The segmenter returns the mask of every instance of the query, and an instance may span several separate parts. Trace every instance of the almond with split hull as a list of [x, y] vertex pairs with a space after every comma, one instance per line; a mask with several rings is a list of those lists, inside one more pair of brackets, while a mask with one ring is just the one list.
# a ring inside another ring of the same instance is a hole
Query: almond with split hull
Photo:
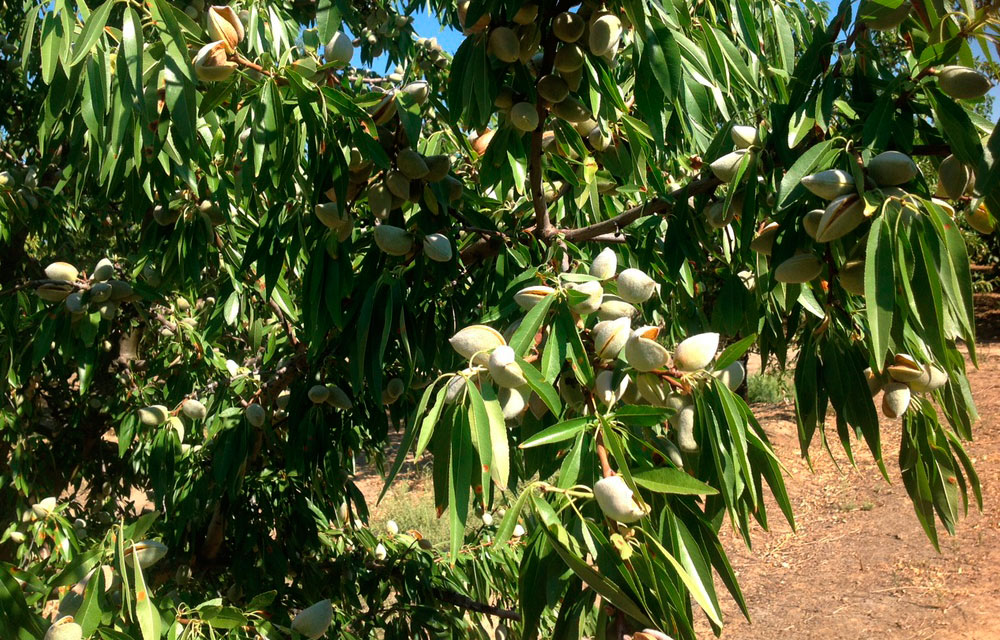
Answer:
[[865, 264], [864, 260], [854, 260], [846, 263], [839, 273], [838, 279], [842, 287], [850, 293], [857, 295], [864, 295]]
[[212, 40], [224, 42], [227, 52], [232, 54], [243, 39], [245, 34], [243, 25], [235, 10], [228, 6], [211, 6], [207, 12], [207, 29]]
[[864, 211], [866, 202], [855, 194], [849, 194], [836, 199], [829, 204], [818, 224], [815, 238], [817, 242], [826, 243], [843, 237], [858, 227], [865, 219]]
[[696, 371], [706, 368], [714, 358], [718, 350], [719, 334], [712, 332], [705, 332], [685, 339], [677, 346], [673, 358], [674, 366], [681, 371], [690, 372]]
[[715, 176], [724, 183], [729, 183], [734, 179], [741, 163], [748, 150], [741, 149], [725, 155], [711, 163], [710, 168]]
[[449, 342], [455, 351], [466, 360], [472, 359], [475, 355], [475, 363], [484, 366], [488, 363], [489, 353], [495, 348], [506, 344], [502, 334], [487, 325], [472, 325], [462, 329], [450, 338]]
[[170, 415], [169, 411], [166, 406], [160, 405], [152, 405], [139, 410], [139, 417], [142, 424], [149, 426], [158, 426], [166, 421]]
[[774, 276], [778, 282], [796, 284], [806, 283], [816, 278], [820, 273], [822, 269], [822, 263], [814, 256], [810, 254], [801, 254], [792, 257], [784, 261], [775, 269]]
[[986, 76], [971, 68], [951, 64], [940, 69], [938, 73], [938, 79], [941, 90], [953, 98], [960, 99], [975, 99], [984, 96], [991, 88], [991, 82]]
[[593, 486], [593, 494], [604, 515], [613, 520], [627, 524], [635, 522], [646, 515], [646, 511], [635, 501], [633, 492], [621, 476], [613, 475], [600, 480]]
[[911, 382], [919, 378], [924, 372], [923, 366], [916, 361], [913, 357], [908, 354], [897, 354], [894, 358], [894, 363], [888, 367], [888, 373], [894, 380], [905, 383]]
[[629, 364], [638, 371], [645, 372], [662, 368], [669, 361], [669, 352], [655, 340], [659, 332], [657, 327], [648, 326], [637, 329], [625, 344], [625, 357]]
[[166, 554], [168, 550], [167, 546], [157, 541], [151, 540], [146, 540], [137, 542], [125, 549], [125, 560], [130, 566], [134, 566], [135, 559], [137, 560], [141, 568], [145, 569], [151, 566], [163, 558]]
[[592, 332], [595, 352], [598, 357], [604, 360], [612, 360], [616, 359], [628, 341], [631, 335], [630, 320], [627, 316], [614, 319], [601, 321], [596, 324]]
[[207, 82], [215, 82], [227, 79], [237, 68], [237, 63], [229, 61], [225, 42], [220, 40], [208, 43], [199, 50], [192, 62], [198, 79]]
[[855, 181], [850, 173], [837, 169], [831, 169], [807, 176], [801, 179], [801, 184], [812, 193], [826, 200], [833, 200], [840, 196], [856, 192]]
[[525, 385], [526, 381], [520, 366], [516, 361], [516, 354], [511, 347], [504, 345], [495, 347], [489, 359], [488, 368], [490, 375], [499, 387], [516, 388]]
[[291, 626], [293, 631], [311, 640], [315, 640], [323, 636], [327, 631], [332, 621], [333, 610], [331, 600], [322, 600], [303, 610], [294, 617]]
[[911, 399], [911, 392], [909, 387], [905, 383], [894, 381], [886, 385], [882, 402], [882, 411], [885, 416], [891, 419], [899, 418], [907, 409]]
[[535, 305], [547, 296], [553, 294], [555, 290], [547, 286], [536, 285], [527, 287], [517, 292], [514, 296], [515, 302], [523, 309], [527, 311], [534, 307]]
[[403, 256], [409, 253], [413, 245], [413, 237], [404, 229], [397, 227], [383, 224], [376, 227], [374, 231], [374, 237], [376, 245], [386, 254], [394, 256]]
[[635, 304], [644, 302], [652, 296], [656, 288], [656, 283], [649, 276], [639, 269], [629, 268], [621, 272], [617, 279], [618, 294], [621, 299], [629, 303]]
[[569, 289], [586, 296], [583, 300], [572, 305], [571, 310], [580, 315], [586, 315], [597, 311], [601, 305], [603, 298], [603, 288], [599, 282], [595, 281], [587, 281], [585, 282], [569, 285]]
[[872, 158], [868, 165], [868, 172], [872, 179], [880, 186], [894, 186], [904, 184], [912, 180], [919, 173], [916, 165], [910, 157], [898, 151], [886, 151]]
[[869, 389], [872, 396], [874, 396], [883, 388], [883, 382], [880, 377], [876, 375], [874, 371], [869, 367], [863, 371]]
[[775, 239], [780, 227], [777, 222], [771, 222], [763, 227], [751, 242], [750, 247], [753, 250], [764, 255], [771, 255]]

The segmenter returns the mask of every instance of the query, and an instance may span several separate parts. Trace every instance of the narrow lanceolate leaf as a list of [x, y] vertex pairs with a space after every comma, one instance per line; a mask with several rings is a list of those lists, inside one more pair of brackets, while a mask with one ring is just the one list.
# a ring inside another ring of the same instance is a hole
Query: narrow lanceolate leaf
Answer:
[[450, 530], [450, 559], [454, 564], [464, 541], [464, 534], [468, 513], [470, 482], [475, 454], [472, 444], [470, 426], [466, 414], [460, 413], [451, 433], [450, 471], [448, 477], [449, 516]]
[[565, 441], [574, 438], [579, 433], [591, 425], [591, 418], [583, 417], [560, 422], [544, 429], [528, 438], [518, 446], [523, 449], [530, 448]]
[[100, 623], [103, 613], [101, 599], [106, 587], [104, 580], [104, 574], [99, 565], [93, 576], [85, 589], [83, 602], [75, 615], [76, 622], [82, 626], [84, 638], [92, 635]]
[[555, 298], [555, 294], [549, 294], [533, 306], [524, 316], [520, 325], [511, 338], [509, 345], [517, 355], [523, 357], [531, 347], [538, 332]]
[[546, 381], [538, 371], [530, 364], [518, 357], [517, 362], [520, 366], [528, 386], [536, 393], [555, 416], [561, 415], [562, 409], [560, 398], [558, 393], [553, 386]]
[[[435, 397], [434, 404], [420, 422], [420, 427], [419, 436], [414, 454], [414, 459], [419, 459], [426, 448], [433, 434], [435, 426], [445, 405], [445, 401], [448, 386], [446, 382], [439, 389]], [[431, 391], [426, 390], [425, 395]]]
[[140, 629], [143, 640], [160, 640], [160, 616], [151, 599], [151, 595], [147, 588], [140, 564], [137, 560], [133, 565], [135, 608], [135, 617]]
[[87, 18], [82, 31], [74, 44], [73, 52], [68, 66], [75, 66], [87, 55], [98, 41], [106, 25], [112, 9], [118, 0], [107, 0]]
[[873, 358], [880, 367], [888, 350], [895, 306], [895, 277], [891, 233], [884, 216], [876, 218], [869, 232], [867, 247], [867, 259], [865, 263], [865, 295], [866, 303], [865, 314], [868, 321], [871, 337]]
[[499, 489], [503, 490], [507, 489], [510, 470], [510, 456], [508, 436], [502, 408], [497, 398], [495, 388], [488, 384], [483, 386], [482, 393], [489, 421], [490, 431], [489, 435], [492, 451], [492, 460], [490, 468], [491, 477]]
[[757, 334], [753, 334], [743, 338], [740, 340], [727, 346], [723, 352], [717, 358], [713, 368], [717, 371], [721, 370], [743, 357], [749, 348], [757, 341]]
[[633, 477], [637, 485], [655, 492], [660, 493], [686, 495], [717, 495], [718, 490], [694, 478], [683, 471], [667, 467], [660, 467], [643, 471], [633, 472]]
[[[468, 386], [469, 403], [468, 414], [471, 441], [478, 453], [481, 466], [481, 490], [485, 491], [488, 487], [491, 472], [492, 454], [490, 418], [483, 397], [476, 385], [472, 384]], [[484, 387], [490, 386], [489, 383], [484, 383]]]

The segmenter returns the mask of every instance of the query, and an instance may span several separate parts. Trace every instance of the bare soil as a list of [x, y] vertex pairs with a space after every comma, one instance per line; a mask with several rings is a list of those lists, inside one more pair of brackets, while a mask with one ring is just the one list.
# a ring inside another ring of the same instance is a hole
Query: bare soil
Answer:
[[[969, 369], [972, 390], [982, 419], [974, 427], [975, 440], [965, 446], [981, 478], [984, 505], [981, 514], [971, 503], [969, 515], [958, 524], [955, 537], [939, 529], [941, 550], [938, 554], [922, 530], [898, 473], [896, 458], [900, 432], [900, 421], [883, 421], [883, 451], [891, 482], [886, 484], [866, 447], [858, 442], [854, 448], [856, 466], [851, 466], [839, 446], [834, 427], [828, 425], [834, 456], [833, 460], [819, 447], [812, 448], [812, 469], [800, 455], [792, 404], [753, 406], [788, 472], [786, 481], [798, 527], [794, 533], [782, 518], [774, 500], [767, 501], [771, 530], [754, 529], [751, 550], [733, 530], [725, 528], [721, 536], [744, 590], [753, 623], [748, 623], [728, 595], [722, 594], [725, 625], [722, 640], [772, 640], [779, 638], [838, 640], [877, 639], [1000, 640], [1000, 402], [1000, 295], [976, 295], [980, 369]], [[373, 505], [382, 481], [369, 475], [358, 482]], [[410, 465], [396, 482], [407, 482], [414, 491], [428, 491]], [[699, 625], [703, 638], [713, 637], [706, 622]]]

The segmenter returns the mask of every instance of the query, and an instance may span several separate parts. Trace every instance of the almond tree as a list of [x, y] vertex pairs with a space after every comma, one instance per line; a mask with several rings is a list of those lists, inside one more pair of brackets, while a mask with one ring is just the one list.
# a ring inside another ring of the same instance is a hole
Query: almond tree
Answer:
[[[932, 545], [982, 493], [964, 445], [977, 417], [964, 368], [976, 359], [970, 268], [960, 227], [992, 234], [999, 205], [996, 126], [976, 112], [989, 88], [999, 3], [870, 0], [833, 7], [813, 2], [440, 2], [412, 4], [253, 0], [222, 7], [169, 1], [2, 2], [0, 56], [0, 370], [4, 371], [0, 424], [0, 637], [27, 640], [332, 637], [694, 638], [699, 617], [722, 629], [721, 597], [749, 610], [718, 536], [727, 526], [749, 541], [752, 522], [794, 521], [780, 461], [740, 392], [749, 350], [794, 369], [796, 414], [802, 455], [834, 446], [897, 467]], [[441, 541], [391, 523], [373, 530], [355, 472], [362, 456], [385, 472], [385, 494], [410, 456], [432, 460], [433, 502], [451, 534]], [[414, 30], [412, 15], [425, 9], [465, 37], [453, 53]], [[880, 424], [902, 420], [897, 462], [885, 459]], [[399, 453], [383, 458], [389, 434], [402, 433]], [[769, 493], [781, 513], [766, 512]]]

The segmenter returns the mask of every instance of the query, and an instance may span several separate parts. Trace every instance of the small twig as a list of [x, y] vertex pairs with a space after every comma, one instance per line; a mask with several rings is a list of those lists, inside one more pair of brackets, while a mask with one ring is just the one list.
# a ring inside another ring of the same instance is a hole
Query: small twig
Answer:
[[461, 594], [443, 589], [439, 588], [435, 588], [431, 590], [434, 597], [443, 602], [457, 606], [467, 610], [495, 616], [499, 618], [514, 621], [521, 621], [521, 615], [516, 611], [509, 610], [476, 601]]

